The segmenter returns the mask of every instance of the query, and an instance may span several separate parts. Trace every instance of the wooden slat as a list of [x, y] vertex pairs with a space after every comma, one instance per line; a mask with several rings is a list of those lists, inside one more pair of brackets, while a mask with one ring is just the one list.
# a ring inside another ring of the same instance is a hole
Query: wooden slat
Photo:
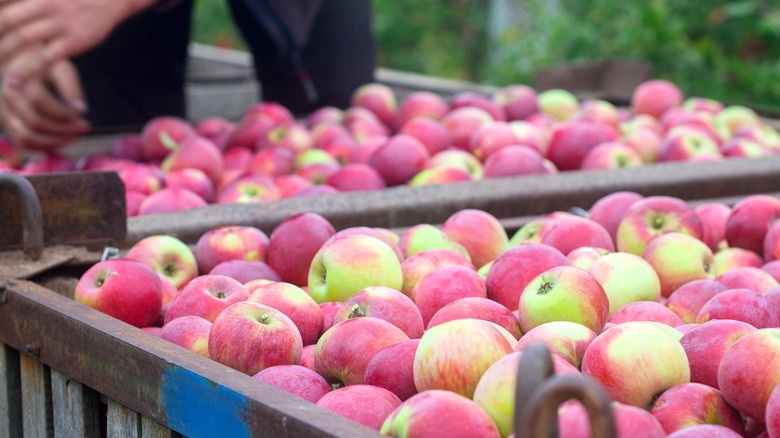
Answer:
[[718, 162], [679, 162], [650, 165], [638, 168], [603, 171], [573, 171], [550, 175], [534, 175], [419, 187], [403, 186], [368, 193], [357, 192], [247, 204], [214, 205], [173, 213], [128, 218], [128, 243], [153, 234], [169, 234], [193, 244], [206, 230], [224, 225], [252, 225], [269, 232], [284, 219], [301, 212], [314, 212], [326, 217], [338, 229], [354, 226], [374, 226], [394, 228], [426, 223], [443, 223], [452, 213], [465, 208], [481, 209], [499, 218], [532, 216], [575, 207], [588, 208], [601, 197], [619, 190], [630, 190], [645, 195], [665, 195], [679, 197], [686, 200], [780, 191], [780, 155], [758, 159], [731, 159]]
[[9, 437], [22, 436], [21, 384], [19, 352], [16, 350], [4, 344], [0, 348], [0, 436]]
[[108, 400], [107, 425], [107, 438], [141, 438], [141, 423], [139, 414], [135, 411], [111, 399]]
[[146, 416], [141, 416], [141, 436], [144, 438], [175, 438], [174, 435], [179, 435], [174, 432], [165, 426], [161, 424]]
[[51, 370], [52, 401], [53, 411], [54, 433], [55, 438], [98, 438], [100, 434], [100, 417], [99, 394], [78, 382], [54, 370]]
[[0, 305], [0, 341], [18, 349], [31, 344], [40, 346], [40, 360], [61, 373], [70, 376], [111, 399], [188, 437], [212, 436], [323, 437], [380, 437], [377, 432], [287, 393], [259, 382], [250, 377], [93, 310], [31, 282], [8, 279], [5, 289], [6, 301]]
[[21, 354], [20, 359], [22, 397], [22, 413], [24, 437], [29, 438], [44, 438], [53, 437], [53, 424], [50, 371], [48, 367], [37, 359], [26, 354]]

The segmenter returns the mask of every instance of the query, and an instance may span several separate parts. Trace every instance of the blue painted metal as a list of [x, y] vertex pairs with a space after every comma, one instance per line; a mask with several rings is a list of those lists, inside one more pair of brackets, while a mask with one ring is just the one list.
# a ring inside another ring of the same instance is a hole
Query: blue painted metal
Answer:
[[194, 372], [182, 367], [172, 365], [164, 368], [161, 385], [162, 405], [167, 413], [168, 426], [191, 438], [220, 436], [229, 437], [252, 437], [251, 424], [251, 406], [248, 398], [224, 386], [215, 383]]

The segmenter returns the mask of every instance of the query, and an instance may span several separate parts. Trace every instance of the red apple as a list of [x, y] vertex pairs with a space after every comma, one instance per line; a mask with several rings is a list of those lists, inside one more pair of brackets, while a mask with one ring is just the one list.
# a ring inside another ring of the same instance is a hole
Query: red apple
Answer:
[[768, 401], [773, 391], [780, 382], [780, 369], [777, 365], [780, 361], [780, 329], [773, 328], [757, 330], [742, 337], [728, 349], [721, 360], [718, 372], [718, 383], [723, 396], [729, 404], [736, 408], [739, 412], [760, 422], [766, 422], [766, 409]]
[[224, 151], [229, 137], [235, 129], [235, 123], [222, 117], [216, 116], [212, 116], [204, 119], [197, 123], [194, 128], [196, 134], [209, 139], [222, 151]]
[[780, 385], [777, 385], [772, 392], [767, 403], [766, 414], [766, 426], [769, 438], [780, 436]]
[[508, 241], [507, 233], [496, 217], [482, 210], [474, 209], [462, 209], [449, 216], [441, 227], [442, 231], [455, 241], [461, 244], [468, 252], [472, 261], [476, 267], [480, 267], [496, 258], [507, 249]]
[[418, 393], [414, 383], [413, 368], [414, 359], [420, 339], [411, 339], [397, 344], [388, 346], [376, 352], [367, 364], [364, 377], [364, 384], [372, 385], [384, 388], [390, 391], [403, 401]]
[[573, 117], [577, 112], [579, 108], [579, 99], [573, 94], [566, 90], [558, 88], [554, 88], [539, 92], [537, 96], [537, 102], [540, 112], [558, 121], [565, 121]]
[[[502, 436], [508, 436], [512, 431], [513, 416], [515, 411], [515, 394], [518, 380], [526, 377], [518, 369], [523, 353], [516, 351], [506, 355], [490, 366], [481, 377], [474, 391], [473, 400], [484, 409], [497, 425]], [[563, 359], [557, 355], [553, 353], [552, 360], [555, 375], [564, 375], [568, 374], [579, 375], [579, 371]]]
[[546, 158], [552, 161], [559, 170], [570, 170], [579, 169], [585, 156], [599, 144], [611, 141], [610, 137], [600, 125], [585, 121], [569, 121], [556, 126], [553, 130], [550, 139]]
[[276, 125], [263, 135], [259, 136], [255, 145], [254, 150], [259, 151], [267, 148], [274, 147], [284, 148], [296, 153], [312, 148], [313, 142], [311, 133], [304, 124], [296, 122], [289, 122]]
[[376, 386], [360, 384], [339, 388], [326, 394], [318, 400], [316, 404], [321, 407], [336, 413], [375, 430], [380, 430], [386, 418], [401, 404], [401, 400], [389, 390]]
[[764, 239], [771, 225], [780, 215], [780, 200], [773, 196], [759, 194], [746, 196], [734, 205], [725, 225], [725, 237], [729, 246], [747, 249], [759, 254], [764, 254]]
[[409, 340], [408, 336], [400, 329], [392, 324], [379, 318], [369, 317], [361, 317], [346, 320], [336, 324], [323, 333], [317, 342], [314, 357], [316, 371], [328, 380], [331, 384], [355, 385], [363, 383], [366, 369], [371, 358], [383, 348]]
[[592, 247], [601, 248], [611, 252], [615, 252], [615, 247], [612, 239], [608, 231], [598, 223], [589, 219], [572, 215], [568, 217], [563, 217], [551, 223], [542, 236], [540, 242], [558, 249], [561, 253], [566, 254], [579, 247]]
[[671, 434], [667, 435], [667, 438], [742, 438], [742, 435], [724, 426], [709, 424], [704, 424], [700, 425], [697, 425], [681, 429]]
[[643, 165], [644, 162], [640, 154], [624, 143], [617, 141], [609, 141], [598, 145], [589, 151], [583, 158], [580, 168], [584, 170], [593, 170], [614, 169], [638, 167]]
[[299, 286], [307, 285], [309, 268], [315, 255], [324, 242], [330, 238], [336, 232], [328, 220], [316, 213], [301, 213], [289, 217], [276, 226], [271, 233], [268, 245], [267, 257], [268, 263], [280, 276], [282, 280]]
[[147, 122], [143, 127], [141, 132], [142, 152], [144, 158], [148, 160], [153, 160], [165, 158], [171, 151], [169, 145], [180, 142], [186, 138], [196, 134], [192, 125], [188, 121], [181, 118], [169, 116], [157, 117]]
[[419, 116], [408, 120], [399, 128], [398, 133], [411, 136], [420, 141], [426, 148], [431, 156], [446, 149], [451, 144], [451, 137], [449, 132], [442, 123], [438, 120], [423, 116]]
[[245, 285], [251, 281], [259, 279], [274, 281], [282, 281], [278, 273], [274, 270], [266, 263], [261, 261], [233, 260], [227, 260], [216, 265], [208, 274], [222, 275], [230, 277]]
[[459, 182], [466, 182], [471, 181], [471, 175], [464, 169], [457, 167], [439, 166], [424, 169], [412, 177], [408, 184], [411, 186], [419, 186], [437, 184], [443, 184]]
[[664, 392], [655, 402], [651, 411], [654, 417], [659, 420], [666, 433], [670, 434], [678, 430], [700, 424], [715, 424], [725, 426], [740, 434], [744, 434], [744, 426], [740, 414], [724, 400], [719, 390], [700, 383], [685, 383], [673, 387]]
[[488, 157], [484, 164], [484, 178], [489, 178], [504, 177], [535, 174], [547, 174], [552, 173], [545, 164], [544, 157], [536, 151], [529, 147], [520, 145], [509, 145], [495, 152]]
[[122, 258], [101, 261], [93, 265], [81, 275], [75, 287], [74, 300], [80, 303], [104, 313], [136, 327], [147, 327], [152, 326], [158, 317], [162, 306], [162, 283], [157, 273], [146, 264], [135, 260]]
[[522, 335], [522, 331], [519, 322], [513, 312], [504, 306], [490, 299], [481, 297], [467, 297], [460, 298], [446, 304], [434, 313], [427, 325], [428, 329], [445, 322], [457, 319], [471, 318], [484, 320], [492, 322], [504, 328], [516, 339], [520, 339]]
[[689, 281], [714, 278], [714, 257], [709, 247], [700, 240], [688, 234], [677, 232], [672, 232], [658, 236], [649, 242], [643, 253], [643, 258], [655, 269], [661, 284], [661, 295], [668, 298], [677, 289]]
[[213, 322], [225, 308], [237, 302], [244, 301], [248, 298], [248, 293], [241, 283], [231, 278], [218, 275], [202, 275], [195, 278], [185, 285], [174, 298], [169, 305], [165, 317], [166, 324], [179, 317], [190, 315], [200, 316]]
[[164, 179], [165, 186], [169, 188], [180, 188], [187, 189], [198, 195], [206, 202], [213, 202], [215, 193], [215, 187], [214, 183], [204, 172], [199, 169], [193, 168], [184, 168], [178, 170], [170, 171], [165, 174]]
[[402, 99], [398, 109], [394, 126], [399, 128], [412, 119], [416, 117], [426, 117], [435, 120], [441, 120], [449, 111], [449, 106], [445, 99], [439, 95], [429, 91], [413, 91]]
[[400, 261], [391, 246], [380, 239], [363, 234], [339, 236], [324, 243], [312, 259], [308, 279], [309, 294], [319, 303], [330, 301], [343, 301], [365, 288], [371, 286], [384, 286], [399, 290], [403, 287], [403, 274]]
[[603, 288], [596, 278], [586, 271], [570, 266], [559, 266], [547, 270], [541, 273], [529, 282], [522, 291], [519, 299], [518, 310], [518, 319], [524, 332], [528, 332], [535, 327], [548, 322], [557, 321], [567, 321], [579, 323], [596, 332], [601, 331], [609, 314], [609, 300]]
[[[628, 322], [611, 327], [600, 334], [590, 345], [583, 358], [582, 369], [583, 374], [594, 379], [601, 384], [613, 400], [643, 408], [649, 408], [656, 397], [668, 389], [678, 384], [690, 382], [689, 362], [684, 350], [677, 339], [659, 325], [649, 322]], [[642, 367], [637, 367], [636, 363], [641, 363]]]
[[400, 236], [398, 246], [405, 258], [409, 257], [420, 252], [433, 249], [449, 249], [460, 253], [470, 260], [470, 256], [467, 249], [448, 235], [439, 227], [429, 224], [417, 224], [405, 230]]
[[323, 333], [333, 325], [333, 320], [335, 315], [343, 306], [343, 302], [326, 302], [322, 303], [318, 303], [323, 313], [323, 327], [322, 331]]
[[483, 109], [471, 106], [467, 106], [454, 109], [447, 113], [442, 119], [443, 124], [450, 134], [452, 141], [452, 146], [458, 149], [466, 151], [469, 149], [471, 134], [481, 127], [496, 120], [487, 112]]
[[758, 329], [747, 323], [733, 320], [711, 320], [701, 324], [682, 336], [680, 342], [684, 349], [689, 360], [691, 373], [691, 382], [703, 383], [719, 390], [718, 379], [718, 368], [724, 355], [734, 343], [742, 337]]
[[647, 114], [659, 119], [664, 112], [671, 108], [680, 106], [684, 100], [684, 95], [676, 85], [668, 81], [660, 79], [655, 79], [644, 82], [635, 88], [631, 97], [631, 109], [636, 114]]
[[645, 164], [649, 164], [657, 162], [660, 153], [662, 141], [662, 136], [654, 129], [646, 127], [642, 127], [625, 132], [619, 137], [619, 140], [637, 152]]
[[182, 288], [185, 284], [198, 275], [198, 266], [196, 258], [192, 250], [184, 242], [177, 238], [169, 235], [152, 235], [144, 238], [133, 244], [124, 256], [127, 258], [137, 260], [148, 265], [168, 280], [177, 289]]
[[170, 213], [203, 207], [207, 205], [207, 202], [197, 194], [187, 189], [181, 188], [164, 188], [145, 197], [138, 208], [138, 215], [144, 215]]
[[268, 201], [281, 199], [281, 193], [279, 189], [275, 184], [273, 179], [265, 174], [255, 173], [250, 173], [239, 177], [218, 190], [217, 197], [217, 204], [246, 203]]
[[717, 157], [721, 155], [719, 147], [707, 134], [695, 129], [675, 129], [675, 132], [671, 132], [666, 135], [662, 142], [658, 160], [659, 162], [680, 161], [691, 160], [701, 156], [713, 156]]
[[224, 168], [224, 162], [222, 154], [218, 147], [209, 139], [195, 135], [192, 135], [174, 144], [173, 149], [165, 158], [161, 164], [161, 169], [165, 172], [191, 168], [197, 169], [203, 171], [210, 179], [215, 184], [219, 182], [222, 176]]
[[557, 266], [568, 266], [569, 262], [565, 255], [556, 249], [546, 245], [531, 243], [512, 248], [501, 254], [490, 267], [486, 278], [487, 296], [513, 311], [517, 309], [521, 293], [528, 283], [542, 272]]
[[159, 337], [203, 356], [209, 359], [208, 343], [209, 333], [213, 322], [198, 316], [192, 315], [177, 318], [164, 325], [160, 330]]
[[[613, 402], [611, 406], [615, 422], [617, 437], [625, 438], [632, 437], [657, 438], [665, 437], [666, 435], [662, 426], [657, 419], [646, 410], [633, 406], [621, 403]], [[582, 404], [575, 401], [570, 401], [562, 403], [558, 410], [558, 424], [561, 438], [588, 438], [592, 436], [588, 418], [588, 414]]]
[[307, 293], [297, 286], [289, 283], [279, 282], [274, 282], [248, 289], [249, 294], [247, 301], [254, 302], [275, 308], [285, 314], [295, 325], [299, 332], [304, 345], [315, 344], [322, 331], [324, 320], [322, 309]]
[[445, 305], [455, 300], [467, 297], [479, 297], [486, 298], [487, 294], [484, 281], [472, 268], [456, 265], [448, 265], [435, 268], [419, 280], [412, 291], [415, 303], [420, 312], [424, 326], [428, 326], [429, 322], [435, 313]]
[[613, 315], [628, 304], [641, 301], [658, 301], [661, 294], [661, 286], [660, 281], [653, 267], [642, 258], [633, 254], [621, 252], [615, 252], [603, 255], [593, 261], [587, 270], [602, 286], [609, 299], [610, 315]]
[[550, 351], [568, 362], [578, 370], [581, 366], [583, 357], [590, 344], [597, 336], [595, 332], [581, 324], [567, 321], [552, 321], [535, 327], [524, 334], [513, 348], [514, 351], [523, 351], [530, 343], [539, 342], [545, 344]]
[[618, 227], [628, 208], [637, 201], [645, 197], [635, 192], [627, 191], [619, 191], [604, 196], [600, 198], [590, 207], [588, 218], [600, 224], [609, 232], [614, 242], [615, 240]]
[[450, 265], [458, 265], [475, 269], [474, 266], [468, 258], [461, 253], [450, 249], [432, 249], [419, 252], [404, 259], [401, 265], [402, 266], [403, 282], [402, 292], [414, 300], [413, 292], [414, 288], [421, 278], [434, 269], [441, 266]]
[[134, 163], [119, 170], [118, 174], [125, 186], [126, 190], [142, 193], [148, 195], [158, 191], [164, 187], [164, 178], [163, 174], [159, 168], [153, 165], [142, 163]]
[[723, 284], [730, 289], [740, 288], [744, 288], [752, 290], [761, 294], [770, 289], [780, 286], [779, 282], [767, 272], [755, 266], [744, 266], [731, 269], [717, 276], [714, 280]]
[[496, 425], [489, 415], [477, 404], [468, 398], [446, 390], [428, 390], [415, 395], [407, 400], [388, 416], [381, 428], [381, 433], [385, 435], [414, 437], [419, 436], [468, 437], [500, 438], [500, 434]]
[[702, 237], [702, 221], [693, 207], [683, 200], [678, 198], [666, 196], [650, 196], [635, 202], [628, 207], [618, 227], [616, 235], [616, 246], [618, 251], [629, 252], [641, 256], [648, 242], [660, 235], [670, 232], [680, 232], [688, 234], [698, 239]]
[[685, 322], [674, 312], [659, 302], [651, 301], [636, 301], [625, 305], [612, 314], [607, 321], [616, 324], [632, 321], [653, 321], [665, 324], [674, 327], [681, 325]]
[[423, 170], [424, 166], [430, 155], [428, 151], [420, 141], [413, 137], [402, 134], [398, 134], [390, 138], [387, 143], [380, 147], [373, 153], [369, 159], [368, 164], [377, 170], [389, 187], [406, 183], [416, 174]]
[[365, 108], [373, 112], [382, 123], [388, 126], [392, 126], [397, 114], [397, 101], [393, 89], [384, 84], [373, 82], [362, 85], [355, 90], [351, 97], [351, 105]]
[[523, 120], [530, 116], [539, 112], [539, 107], [537, 101], [538, 94], [536, 90], [528, 85], [518, 84], [513, 84], [504, 87], [498, 90], [493, 94], [492, 99], [494, 102], [501, 106], [509, 121], [519, 120]]
[[376, 169], [366, 164], [355, 163], [353, 164], [348, 164], [340, 168], [328, 176], [325, 183], [337, 189], [342, 192], [376, 190], [380, 190], [387, 187], [382, 177]]
[[701, 323], [716, 319], [728, 319], [746, 322], [759, 329], [766, 328], [780, 327], [780, 319], [778, 314], [771, 303], [758, 292], [743, 288], [727, 290], [716, 295], [704, 304], [697, 315], [696, 322]]
[[370, 316], [385, 320], [399, 328], [411, 339], [420, 339], [424, 330], [423, 319], [415, 303], [408, 297], [399, 291], [387, 287], [373, 286], [362, 290], [343, 302], [342, 308], [333, 315], [333, 325], [351, 318]]
[[293, 365], [299, 363], [301, 355], [302, 345], [300, 334], [291, 320], [279, 310], [257, 303], [244, 301], [229, 305], [214, 321], [209, 336], [209, 355], [214, 360], [248, 375], [254, 375], [266, 368], [277, 365]]
[[258, 228], [250, 226], [220, 226], [207, 231], [198, 239], [194, 251], [195, 256], [198, 261], [200, 272], [209, 272], [220, 263], [230, 260], [266, 261], [267, 249], [269, 245], [269, 239], [265, 233]]
[[252, 376], [253, 379], [275, 387], [312, 403], [316, 403], [319, 399], [331, 391], [331, 387], [324, 378], [312, 370], [299, 365], [291, 364], [293, 365], [276, 365], [264, 369]]
[[479, 380], [487, 369], [494, 363], [512, 351], [512, 344], [497, 326], [487, 321], [472, 319], [460, 319], [446, 322], [428, 329], [421, 339], [414, 361], [414, 379], [416, 387], [420, 392], [435, 389], [449, 390], [461, 395], [471, 398]]
[[684, 323], [690, 323], [694, 322], [702, 306], [713, 297], [719, 293], [729, 289], [724, 285], [714, 280], [702, 279], [688, 282], [674, 290], [668, 298], [666, 302], [666, 306], [678, 315]]
[[719, 276], [736, 269], [740, 269], [736, 274], [731, 274], [732, 278], [734, 277], [751, 278], [756, 280], [761, 284], [760, 276], [753, 274], [744, 275], [741, 268], [751, 267], [752, 268], [760, 268], [763, 263], [763, 258], [759, 255], [749, 250], [736, 247], [723, 247], [714, 253], [715, 274]]
[[769, 226], [763, 241], [763, 257], [765, 262], [770, 262], [774, 260], [780, 259], [780, 225], [776, 225], [780, 222], [776, 221]]

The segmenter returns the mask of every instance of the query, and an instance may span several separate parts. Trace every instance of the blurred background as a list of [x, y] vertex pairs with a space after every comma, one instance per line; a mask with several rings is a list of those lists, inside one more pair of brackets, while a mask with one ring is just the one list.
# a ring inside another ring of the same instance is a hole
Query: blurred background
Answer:
[[[675, 82], [689, 96], [704, 96], [730, 103], [739, 103], [780, 108], [780, 0], [718, 0], [686, 2], [675, 0], [654, 0], [619, 2], [612, 0], [417, 0], [374, 0], [374, 26], [381, 67], [497, 86], [515, 83], [533, 84], [534, 73], [540, 69], [617, 58], [644, 61], [651, 65], [654, 76]], [[196, 42], [241, 50], [245, 48], [233, 26], [225, 1], [197, 2], [194, 29]]]

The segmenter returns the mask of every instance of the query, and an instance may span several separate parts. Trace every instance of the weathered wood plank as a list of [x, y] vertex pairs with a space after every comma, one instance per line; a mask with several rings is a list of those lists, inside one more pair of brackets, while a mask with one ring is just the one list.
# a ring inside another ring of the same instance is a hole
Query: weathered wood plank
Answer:
[[175, 432], [165, 426], [146, 416], [141, 416], [141, 436], [144, 438], [174, 438]]
[[[21, 354], [20, 359], [22, 398], [23, 435], [28, 438], [44, 438], [53, 437], [53, 428], [50, 368], [34, 357], [27, 354]], [[29, 349], [34, 351], [36, 346]], [[37, 355], [37, 351], [30, 352]]]
[[142, 438], [140, 415], [135, 411], [111, 399], [108, 400], [107, 423], [107, 438]]
[[248, 437], [379, 437], [377, 432], [287, 393], [261, 383], [244, 374], [231, 369], [66, 298], [35, 283], [19, 280], [7, 280], [6, 301], [0, 305], [0, 341], [18, 349], [30, 345], [40, 346], [39, 357], [42, 362], [128, 408], [152, 419], [188, 437], [213, 436]]
[[22, 435], [21, 385], [19, 352], [16, 350], [4, 344], [0, 348], [0, 436], [13, 437]]
[[100, 417], [99, 394], [78, 382], [55, 370], [51, 370], [52, 402], [53, 410], [54, 432], [55, 438], [98, 438], [100, 434]]

